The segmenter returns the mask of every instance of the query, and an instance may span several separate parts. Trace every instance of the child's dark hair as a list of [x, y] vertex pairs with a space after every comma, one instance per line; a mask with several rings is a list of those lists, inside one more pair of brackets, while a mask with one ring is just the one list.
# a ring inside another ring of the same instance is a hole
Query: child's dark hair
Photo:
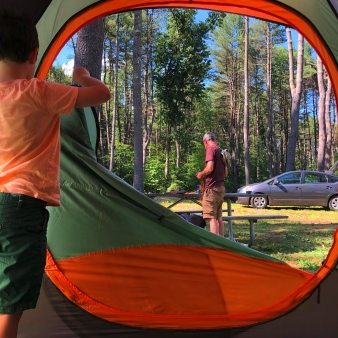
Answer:
[[29, 18], [1, 12], [0, 15], [0, 60], [8, 60], [19, 63], [23, 63], [28, 60], [30, 52], [35, 48], [39, 47], [38, 34], [35, 25]]

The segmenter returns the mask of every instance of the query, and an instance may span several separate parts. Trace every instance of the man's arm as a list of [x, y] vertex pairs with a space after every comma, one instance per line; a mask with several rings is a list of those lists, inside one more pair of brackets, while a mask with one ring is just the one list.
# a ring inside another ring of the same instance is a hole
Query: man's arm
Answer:
[[201, 179], [213, 172], [214, 166], [214, 161], [208, 161], [206, 164], [206, 165], [203, 171], [196, 173], [196, 177], [199, 179]]
[[228, 169], [227, 165], [225, 165], [224, 176], [225, 179], [228, 175]]
[[91, 77], [88, 71], [84, 68], [79, 67], [74, 69], [73, 77], [75, 82], [83, 87], [78, 88], [78, 94], [77, 99], [75, 103], [75, 108], [81, 108], [95, 106], [105, 102], [109, 100], [111, 96], [110, 90], [104, 83], [97, 79]]

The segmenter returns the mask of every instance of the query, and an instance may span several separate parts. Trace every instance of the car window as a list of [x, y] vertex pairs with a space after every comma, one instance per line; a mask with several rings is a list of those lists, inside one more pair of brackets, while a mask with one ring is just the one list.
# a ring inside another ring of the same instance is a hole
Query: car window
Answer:
[[301, 173], [290, 173], [279, 177], [278, 179], [279, 183], [284, 184], [295, 184], [300, 183]]
[[311, 173], [305, 173], [304, 183], [306, 184], [309, 183], [326, 183], [328, 182], [328, 178], [327, 175], [323, 174]]
[[334, 182], [338, 182], [338, 176], [328, 176], [329, 182], [334, 183]]

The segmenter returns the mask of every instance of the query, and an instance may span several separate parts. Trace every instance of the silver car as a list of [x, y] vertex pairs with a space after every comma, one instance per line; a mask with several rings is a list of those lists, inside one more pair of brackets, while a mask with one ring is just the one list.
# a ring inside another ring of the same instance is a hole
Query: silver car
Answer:
[[[300, 170], [285, 173], [260, 183], [256, 183], [245, 186], [238, 189], [238, 193], [246, 193], [248, 197], [238, 197], [237, 203], [241, 204], [250, 205], [256, 208], [265, 208], [267, 205], [272, 206], [322, 206], [331, 210], [338, 211], [338, 176], [323, 172]], [[266, 196], [250, 196], [250, 194], [261, 194]]]

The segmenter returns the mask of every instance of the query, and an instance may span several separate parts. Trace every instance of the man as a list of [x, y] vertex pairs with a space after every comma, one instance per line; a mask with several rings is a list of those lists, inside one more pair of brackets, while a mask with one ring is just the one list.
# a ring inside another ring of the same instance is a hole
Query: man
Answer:
[[222, 218], [222, 206], [224, 199], [225, 188], [224, 183], [224, 179], [227, 175], [227, 171], [223, 162], [223, 157], [221, 153], [222, 149], [217, 144], [215, 134], [208, 132], [203, 137], [203, 143], [206, 150], [205, 167], [203, 171], [196, 173], [196, 177], [200, 180], [205, 178], [205, 190], [203, 196], [202, 206], [203, 208], [203, 218], [210, 223], [210, 231], [221, 236], [224, 236], [224, 226]]

